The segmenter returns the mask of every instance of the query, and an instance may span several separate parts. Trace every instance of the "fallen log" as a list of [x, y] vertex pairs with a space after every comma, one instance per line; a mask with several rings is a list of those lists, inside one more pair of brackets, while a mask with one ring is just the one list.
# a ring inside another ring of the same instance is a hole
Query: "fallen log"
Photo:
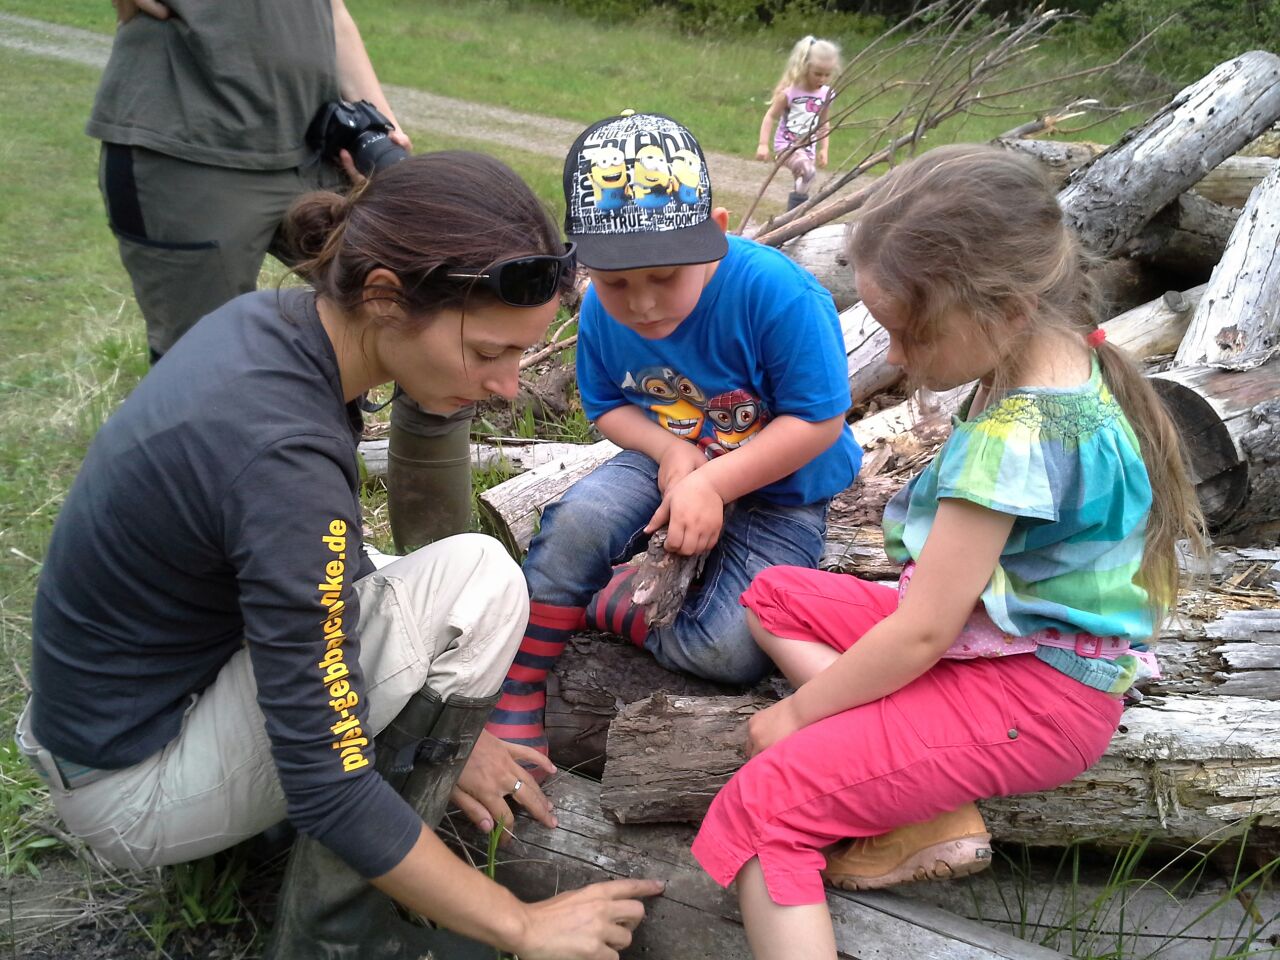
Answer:
[[[751, 960], [734, 891], [720, 888], [705, 874], [689, 852], [694, 830], [686, 826], [621, 826], [608, 820], [601, 810], [599, 784], [566, 775], [547, 784], [560, 827], [550, 830], [534, 822], [520, 822], [517, 837], [499, 857], [496, 878], [524, 901], [542, 900], [587, 883], [620, 878], [654, 877], [666, 880], [664, 894], [646, 902], [646, 920], [636, 929], [632, 945], [621, 955], [661, 960]], [[851, 894], [829, 890], [827, 900], [832, 917], [839, 957], [848, 960], [1067, 960], [1061, 954], [936, 907], [889, 892]], [[475, 853], [482, 861], [488, 852], [477, 848]], [[464, 824], [458, 834], [465, 837], [471, 831]]]
[[[1192, 189], [1195, 194], [1216, 204], [1231, 208], [1243, 207], [1253, 189], [1275, 168], [1277, 162], [1274, 158], [1237, 155], [1228, 157], [1219, 165], [1205, 173]], [[1074, 171], [1086, 165], [1106, 149], [1104, 145], [1085, 142], [1018, 139], [1014, 140], [998, 139], [995, 144], [1035, 159], [1043, 165], [1056, 189], [1061, 189]]]
[[[657, 664], [651, 656], [619, 638], [601, 634], [573, 636], [549, 678], [546, 723], [551, 758], [563, 768], [573, 768], [597, 777], [603, 773], [608, 726], [621, 708], [660, 691], [670, 697], [726, 697], [744, 694], [744, 690], [669, 671]], [[1224, 608], [1222, 595], [1210, 590], [1188, 595], [1183, 603], [1188, 613], [1166, 627], [1157, 646], [1164, 676], [1144, 686], [1150, 694], [1211, 694], [1222, 697], [1246, 697], [1280, 701], [1280, 611]], [[900, 569], [885, 559], [879, 526], [853, 527], [832, 523], [821, 568], [877, 580], [895, 580]]]
[[1059, 195], [1066, 221], [1074, 228], [1086, 247], [1103, 256], [1115, 253], [1156, 214], [1202, 178], [1207, 170], [1214, 168], [1280, 119], [1280, 57], [1265, 51], [1251, 51], [1218, 66], [1205, 77], [1186, 88], [1145, 124], [1130, 132], [1073, 175]]
[[1102, 324], [1109, 342], [1126, 350], [1136, 361], [1141, 362], [1154, 357], [1174, 353], [1183, 339], [1193, 312], [1202, 298], [1205, 286], [1201, 285], [1185, 291], [1170, 291], [1155, 300], [1126, 312]]
[[[470, 451], [472, 469], [483, 470], [501, 468], [516, 473], [522, 473], [575, 454], [584, 445], [580, 444], [540, 441], [500, 443], [471, 443]], [[388, 464], [388, 439], [382, 438], [362, 441], [358, 444], [358, 451], [364, 462], [366, 479], [385, 478]]]
[[640, 700], [661, 689], [676, 695], [711, 697], [739, 693], [734, 688], [664, 669], [646, 652], [617, 637], [600, 634], [585, 634], [571, 637], [548, 679], [545, 725], [551, 757], [561, 769], [572, 769], [598, 778], [603, 771], [608, 725], [624, 704]]
[[842, 311], [859, 301], [855, 274], [847, 254], [847, 238], [848, 223], [831, 223], [818, 227], [785, 244], [781, 248], [784, 253], [811, 272], [832, 295], [837, 310]]
[[1123, 253], [1140, 263], [1184, 277], [1191, 281], [1208, 278], [1224, 254], [1228, 240], [1240, 216], [1240, 210], [1223, 206], [1190, 192], [1181, 195], [1154, 216], [1123, 248]]
[[524, 553], [538, 527], [542, 511], [547, 505], [560, 497], [571, 485], [620, 452], [620, 448], [606, 440], [565, 452], [563, 456], [493, 487], [477, 496], [480, 512], [516, 556]]
[[1211, 365], [1243, 371], [1264, 364], [1280, 351], [1280, 262], [1275, 255], [1280, 242], [1280, 168], [1276, 169], [1253, 193], [1231, 235], [1225, 251], [1208, 284], [1174, 361], [1180, 366]]
[[1216, 532], [1233, 533], [1274, 523], [1280, 519], [1280, 367], [1273, 363], [1238, 373], [1213, 367], [1175, 368], [1152, 377], [1151, 382], [1164, 401], [1181, 435], [1204, 516]]
[[[1053, 791], [987, 800], [980, 804], [994, 838], [1037, 846], [1064, 846], [1082, 839], [1123, 845], [1139, 833], [1179, 847], [1217, 841], [1249, 831], [1250, 843], [1268, 857], [1280, 855], [1280, 712], [1280, 702], [1240, 697], [1167, 696], [1150, 698], [1126, 710], [1120, 728], [1102, 759], [1079, 777]], [[718, 789], [744, 761], [745, 720], [769, 701], [757, 697], [701, 698], [655, 696], [624, 707], [610, 728], [600, 804], [619, 823], [698, 821]]]

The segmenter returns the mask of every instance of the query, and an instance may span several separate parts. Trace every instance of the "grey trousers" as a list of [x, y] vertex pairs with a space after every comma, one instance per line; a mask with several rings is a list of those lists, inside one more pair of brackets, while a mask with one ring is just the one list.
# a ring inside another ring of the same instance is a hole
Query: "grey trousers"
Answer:
[[259, 271], [268, 251], [288, 264], [291, 258], [281, 242], [280, 225], [289, 206], [302, 193], [318, 189], [340, 189], [348, 183], [341, 170], [317, 158], [303, 167], [275, 171], [241, 170], [193, 163], [141, 148], [104, 143], [100, 155], [99, 182], [110, 223], [147, 327], [148, 344], [154, 358], [166, 352], [197, 320], [231, 299], [256, 288]]

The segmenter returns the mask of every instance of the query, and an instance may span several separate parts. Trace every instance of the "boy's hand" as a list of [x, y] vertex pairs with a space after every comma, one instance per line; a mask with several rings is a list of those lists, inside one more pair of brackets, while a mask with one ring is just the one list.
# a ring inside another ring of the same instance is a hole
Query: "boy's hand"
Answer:
[[717, 542], [723, 524], [724, 502], [710, 481], [704, 479], [702, 472], [692, 472], [665, 491], [662, 503], [645, 528], [645, 533], [651, 533], [665, 526], [669, 529], [666, 546], [667, 551], [693, 556], [709, 551]]
[[671, 487], [708, 462], [704, 451], [695, 445], [680, 439], [668, 447], [660, 461], [657, 481], [659, 491], [665, 494]]

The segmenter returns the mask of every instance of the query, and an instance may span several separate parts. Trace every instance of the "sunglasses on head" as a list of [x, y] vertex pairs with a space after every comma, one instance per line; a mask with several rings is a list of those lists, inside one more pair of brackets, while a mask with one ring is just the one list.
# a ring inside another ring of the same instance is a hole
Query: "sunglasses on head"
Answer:
[[515, 307], [532, 307], [542, 305], [552, 300], [572, 279], [576, 266], [576, 244], [569, 242], [563, 255], [535, 255], [504, 260], [485, 268], [464, 268], [447, 270], [446, 278], [468, 280], [492, 293], [502, 302]]

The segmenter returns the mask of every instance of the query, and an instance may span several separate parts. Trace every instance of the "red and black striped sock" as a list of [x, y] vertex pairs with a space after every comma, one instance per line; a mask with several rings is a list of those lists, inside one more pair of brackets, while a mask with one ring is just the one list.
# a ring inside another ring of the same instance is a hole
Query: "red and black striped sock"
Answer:
[[487, 732], [505, 741], [527, 745], [545, 753], [549, 750], [544, 727], [544, 713], [546, 702], [546, 678], [562, 651], [569, 636], [582, 628], [584, 608], [531, 602], [529, 622], [514, 661], [502, 686], [502, 694], [486, 725]]
[[586, 609], [585, 618], [586, 627], [616, 634], [628, 639], [637, 647], [643, 648], [648, 632], [643, 609], [631, 600], [631, 584], [638, 567], [624, 564], [614, 568], [610, 582], [592, 598]]

